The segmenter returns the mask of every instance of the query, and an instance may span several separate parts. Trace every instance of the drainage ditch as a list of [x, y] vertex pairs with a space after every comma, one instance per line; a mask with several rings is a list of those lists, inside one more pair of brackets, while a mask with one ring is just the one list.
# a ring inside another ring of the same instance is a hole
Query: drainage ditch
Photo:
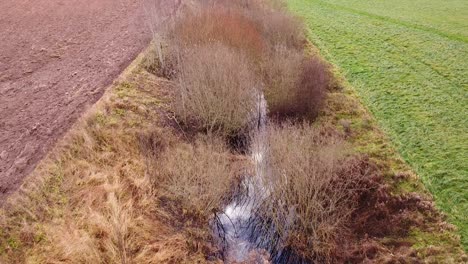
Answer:
[[302, 264], [306, 264], [310, 263], [296, 254], [290, 247], [284, 247], [286, 240], [288, 230], [283, 230], [279, 231], [274, 225], [273, 221], [263, 218], [260, 213], [259, 209], [265, 200], [268, 199], [269, 191], [264, 182], [269, 169], [267, 157], [268, 148], [266, 124], [267, 126], [267, 103], [262, 93], [258, 97], [258, 108], [255, 112], [255, 124], [252, 129], [253, 135], [250, 140], [243, 140], [243, 153], [249, 155], [254, 165], [254, 170], [253, 175], [245, 175], [239, 186], [231, 199], [231, 202], [224, 207], [223, 211], [217, 214], [212, 224], [214, 235], [219, 245], [222, 249], [222, 258], [227, 263], [262, 263], [285, 264], [289, 263]]

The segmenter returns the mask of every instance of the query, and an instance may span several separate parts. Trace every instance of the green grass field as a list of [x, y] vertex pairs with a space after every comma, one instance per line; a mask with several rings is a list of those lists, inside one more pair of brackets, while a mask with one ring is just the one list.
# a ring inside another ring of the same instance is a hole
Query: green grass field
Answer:
[[310, 38], [328, 60], [334, 63], [356, 90], [364, 103], [374, 115], [383, 129], [390, 137], [402, 156], [422, 178], [423, 182], [434, 195], [438, 206], [448, 214], [451, 222], [459, 227], [463, 245], [466, 251], [468, 244], [468, 81], [468, 0], [450, 0], [446, 1], [432, 0], [288, 0], [289, 7], [304, 18], [310, 31]]

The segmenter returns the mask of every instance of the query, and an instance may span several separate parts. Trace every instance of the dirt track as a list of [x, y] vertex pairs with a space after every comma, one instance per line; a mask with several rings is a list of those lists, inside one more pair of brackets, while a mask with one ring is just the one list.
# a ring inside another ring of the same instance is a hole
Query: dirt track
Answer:
[[54, 144], [85, 110], [100, 98], [105, 88], [131, 61], [148, 43], [150, 39], [149, 28], [145, 18], [144, 6], [140, 0], [16, 0], [14, 1], [0, 1], [0, 202], [20, 185], [25, 176], [29, 174]]

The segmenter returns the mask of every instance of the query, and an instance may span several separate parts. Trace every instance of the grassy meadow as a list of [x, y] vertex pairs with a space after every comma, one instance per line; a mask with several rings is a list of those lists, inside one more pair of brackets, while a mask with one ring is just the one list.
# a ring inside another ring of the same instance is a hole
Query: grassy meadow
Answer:
[[441, 1], [427, 0], [408, 1], [402, 0], [391, 1], [341, 0], [289, 0], [288, 4], [291, 9], [304, 18], [309, 30], [309, 37], [327, 59], [334, 64], [356, 91], [363, 102], [376, 118], [379, 124], [388, 135], [405, 160], [411, 165], [435, 197], [438, 206], [449, 215], [451, 222], [458, 226], [465, 249], [468, 245], [468, 178], [468, 137], [467, 131], [468, 79], [468, 2], [460, 0]]

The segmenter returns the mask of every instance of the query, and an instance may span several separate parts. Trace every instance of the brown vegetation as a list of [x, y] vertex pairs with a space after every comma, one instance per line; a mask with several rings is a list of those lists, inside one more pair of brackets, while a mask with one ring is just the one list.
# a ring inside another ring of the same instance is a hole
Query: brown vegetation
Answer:
[[262, 54], [265, 48], [265, 44], [258, 27], [254, 22], [241, 14], [238, 10], [219, 7], [220, 8], [212, 8], [204, 9], [199, 13], [189, 14], [177, 20], [173, 28], [169, 33], [171, 39], [171, 44], [179, 47], [187, 47], [200, 46], [215, 43], [222, 43], [243, 53], [247, 53], [258, 59]]
[[12, 198], [2, 213], [1, 235], [6, 237], [0, 242], [2, 250], [8, 254], [2, 256], [4, 263], [25, 263], [33, 261], [43, 263], [59, 260], [63, 263], [105, 263], [156, 262], [152, 247], [154, 242], [153, 234], [158, 233], [158, 225], [154, 219], [156, 211], [155, 202], [155, 189], [145, 171], [145, 164], [141, 158], [137, 142], [137, 133], [147, 125], [137, 120], [147, 120], [146, 113], [154, 111], [152, 103], [142, 103], [141, 93], [127, 94], [130, 89], [122, 84], [116, 93], [124, 93], [125, 99], [115, 96], [100, 110], [85, 119], [68, 137], [65, 144], [36, 170], [33, 180], [23, 187], [23, 191]]
[[[288, 248], [302, 259], [324, 263], [344, 263], [418, 261], [419, 256], [409, 248], [413, 242], [405, 240], [412, 228], [441, 220], [426, 198], [410, 193], [394, 194], [395, 186], [388, 185], [383, 176], [383, 155], [371, 160], [354, 152], [356, 131], [353, 121], [344, 122], [345, 136], [337, 130], [338, 115], [348, 115], [356, 106], [341, 98], [335, 101], [326, 94], [332, 80], [328, 66], [318, 57], [308, 57], [304, 49], [304, 32], [300, 21], [290, 16], [281, 5], [269, 6], [270, 1], [254, 0], [216, 1], [224, 6], [220, 9], [206, 0], [204, 10], [194, 9], [176, 20], [164, 45], [156, 41], [153, 57], [147, 60], [145, 67], [173, 81], [159, 79], [140, 68], [136, 69], [126, 82], [117, 84], [100, 106], [80, 123], [56, 150], [36, 171], [31, 181], [13, 198], [0, 215], [0, 260], [9, 263], [39, 262], [84, 263], [198, 263], [219, 262], [220, 250], [214, 244], [209, 224], [232, 197], [239, 179], [250, 172], [250, 160], [229, 149], [229, 139], [248, 138], [253, 129], [252, 122], [258, 115], [258, 96], [264, 91], [272, 117], [279, 117], [268, 124], [265, 133], [257, 133], [253, 144], [265, 139], [267, 149], [260, 167], [265, 199], [257, 207], [256, 215], [268, 229], [272, 227], [280, 237], [281, 247]], [[269, 252], [261, 252], [260, 256], [251, 255], [251, 259], [265, 259]]]
[[209, 244], [209, 233], [204, 226], [184, 222], [177, 226], [184, 209], [177, 204], [171, 207], [166, 206], [166, 191], [155, 176], [155, 159], [160, 158], [163, 153], [174, 146], [180, 139], [173, 135], [171, 128], [162, 125], [165, 94], [168, 89], [162, 81], [143, 71], [138, 70], [128, 77], [130, 82], [118, 83], [109, 93], [109, 97], [100, 102], [97, 108], [80, 122], [60, 145], [36, 170], [22, 190], [9, 200], [0, 213], [0, 263], [7, 263], [176, 263], [192, 263], [205, 260], [205, 256], [211, 252]]
[[157, 164], [154, 179], [163, 189], [167, 197], [180, 202], [182, 207], [186, 210], [188, 215], [193, 215], [205, 221], [216, 212], [220, 211], [220, 207], [230, 199], [230, 194], [238, 172], [234, 166], [235, 156], [231, 154], [222, 139], [214, 137], [198, 139], [192, 144], [178, 144], [174, 147], [167, 150], [158, 159], [152, 161]]
[[300, 51], [304, 49], [306, 42], [304, 25], [300, 19], [292, 15], [285, 7], [273, 9], [268, 7], [266, 8], [259, 8], [246, 11], [249, 16], [252, 20], [257, 22], [262, 30], [262, 34], [266, 40], [270, 43], [271, 46], [279, 45], [283, 45], [290, 49], [295, 49]]
[[330, 263], [336, 257], [339, 240], [348, 223], [349, 218], [356, 207], [356, 200], [361, 180], [369, 175], [364, 172], [348, 170], [356, 160], [347, 157], [344, 142], [336, 136], [324, 134], [320, 128], [313, 128], [307, 123], [300, 125], [284, 124], [278, 127], [270, 126], [267, 131], [267, 137], [269, 149], [265, 158], [269, 164], [269, 173], [263, 173], [269, 195], [262, 204], [261, 213], [265, 219], [271, 219], [278, 231], [288, 236], [282, 238], [288, 246], [292, 246], [304, 259]]
[[269, 46], [284, 45], [289, 48], [300, 50], [302, 50], [307, 42], [304, 34], [305, 30], [304, 26], [301, 20], [290, 13], [285, 5], [284, 1], [278, 0], [201, 0], [203, 7], [209, 9], [220, 9], [218, 8], [233, 10], [241, 14], [254, 23]]
[[[287, 248], [304, 260], [323, 263], [361, 263], [365, 261], [381, 262], [405, 259], [417, 262], [418, 258], [414, 250], [409, 249], [412, 243], [407, 240], [397, 240], [408, 236], [411, 229], [417, 226], [424, 226], [427, 221], [438, 221], [438, 215], [430, 201], [415, 193], [393, 194], [390, 186], [386, 184], [376, 165], [364, 156], [357, 156], [351, 152], [344, 140], [344, 136], [329, 128], [312, 126], [306, 123], [295, 125], [287, 122], [280, 125], [270, 124], [266, 132], [266, 138], [269, 148], [264, 158], [268, 164], [262, 173], [266, 197], [256, 211], [260, 221], [259, 225], [274, 228], [281, 246]], [[390, 246], [404, 251], [392, 257], [387, 254], [392, 251], [385, 246]], [[377, 240], [392, 237], [396, 241], [388, 240], [388, 245], [383, 245]]]
[[178, 84], [173, 109], [181, 122], [187, 125], [193, 124], [198, 127], [227, 136], [238, 134], [246, 130], [255, 116], [256, 105], [260, 82], [252, 70], [253, 66], [245, 55], [219, 43], [192, 48], [181, 54], [180, 72], [177, 78]]
[[324, 103], [326, 98], [326, 93], [330, 85], [331, 77], [327, 66], [319, 57], [307, 57], [295, 50], [287, 49], [283, 47], [277, 47], [275, 51], [277, 55], [273, 56], [266, 60], [263, 70], [266, 84], [265, 95], [269, 104], [269, 113], [271, 117], [282, 120], [287, 118], [296, 119], [314, 120], [319, 114], [320, 110]]
[[[251, 81], [253, 76], [259, 76], [250, 86], [241, 88], [245, 91], [252, 90], [254, 94], [263, 88], [270, 108], [270, 115], [276, 117], [314, 120], [325, 98], [326, 89], [330, 86], [331, 77], [327, 65], [317, 57], [307, 57], [305, 50], [305, 33], [301, 21], [290, 15], [284, 7], [277, 3], [275, 8], [270, 7], [270, 1], [203, 1], [201, 8], [193, 8], [186, 11], [183, 16], [177, 18], [172, 26], [169, 26], [165, 37], [168, 47], [156, 41], [153, 54], [149, 61], [148, 68], [164, 77], [179, 77], [179, 96], [175, 103], [176, 112], [181, 122], [199, 126], [209, 130], [218, 129], [229, 135], [239, 133], [239, 130], [245, 129], [245, 124], [236, 120], [231, 128], [227, 126], [227, 121], [237, 119], [233, 115], [245, 120], [246, 109], [253, 109], [247, 102], [247, 108], [243, 104], [238, 111], [227, 110], [231, 117], [220, 117], [214, 115], [221, 115], [218, 107], [226, 103], [225, 98], [234, 98], [235, 103], [245, 100], [245, 97], [233, 96], [227, 97], [226, 91], [234, 90], [229, 95], [240, 92], [238, 88], [234, 88], [219, 79], [226, 78], [226, 74], [234, 74], [238, 71], [240, 76], [231, 78], [242, 80], [246, 77], [241, 75], [246, 69], [251, 75], [246, 81]], [[205, 80], [199, 84], [207, 87], [209, 91], [220, 93], [215, 95], [220, 102], [216, 103], [210, 95], [206, 100], [201, 96], [200, 87], [191, 88], [191, 81], [200, 82], [201, 78]], [[194, 55], [204, 60], [215, 60], [211, 64], [218, 72], [205, 76], [207, 66], [202, 66], [202, 70], [196, 71], [200, 65]], [[189, 104], [182, 100], [182, 94], [193, 91], [200, 95], [188, 96]], [[225, 46], [226, 58], [213, 55], [209, 53], [219, 53], [220, 46]], [[195, 112], [189, 108], [192, 104], [197, 104]], [[194, 116], [200, 116], [200, 120], [194, 120]], [[186, 116], [188, 112], [192, 113], [191, 117]], [[217, 80], [211, 80], [215, 75]], [[227, 62], [228, 59], [236, 63]]]

